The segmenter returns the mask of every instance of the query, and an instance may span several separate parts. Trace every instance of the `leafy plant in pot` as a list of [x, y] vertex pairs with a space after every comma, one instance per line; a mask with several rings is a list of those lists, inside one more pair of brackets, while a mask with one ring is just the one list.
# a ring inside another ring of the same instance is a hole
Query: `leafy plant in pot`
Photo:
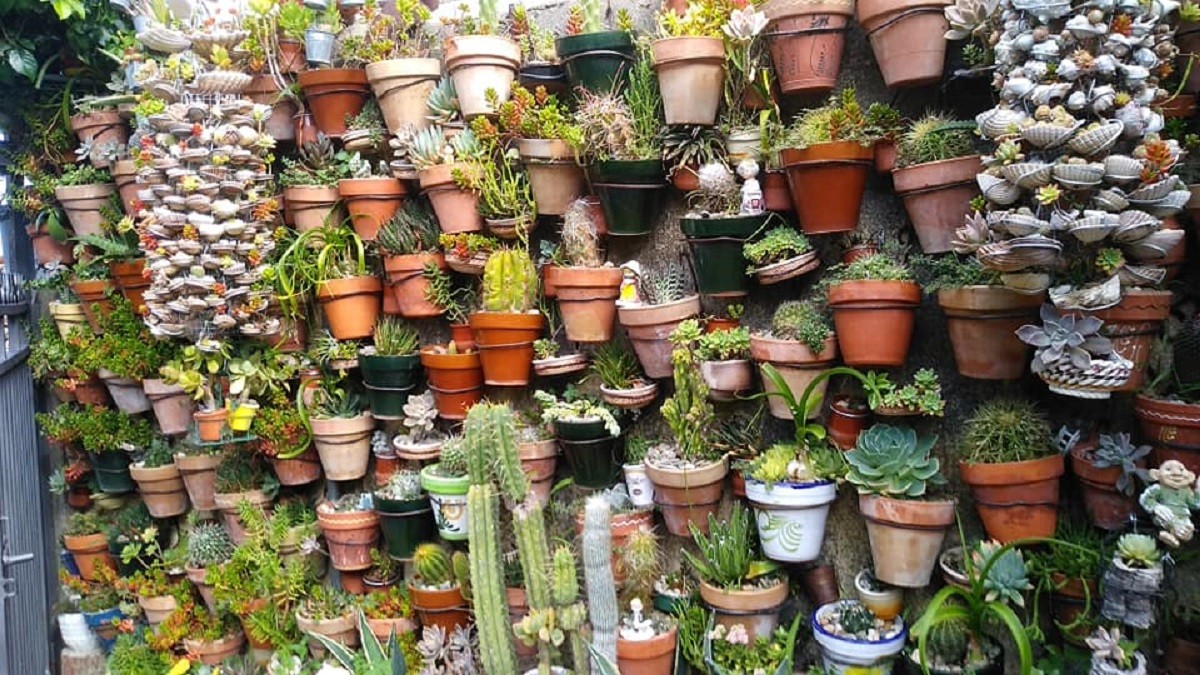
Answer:
[[103, 333], [105, 319], [111, 311], [112, 297], [116, 290], [115, 286], [109, 277], [107, 265], [101, 263], [99, 258], [81, 258], [72, 269], [70, 287], [79, 300], [80, 308], [93, 334]]
[[410, 559], [419, 544], [431, 538], [434, 533], [434, 521], [432, 517], [429, 499], [421, 487], [421, 477], [417, 471], [403, 470], [392, 475], [387, 484], [375, 490], [373, 502], [380, 519], [380, 523], [387, 554], [396, 559]]
[[[338, 140], [346, 130], [346, 117], [358, 114], [372, 93], [364, 70], [365, 46], [360, 42], [351, 42], [346, 37], [334, 38], [343, 29], [337, 8], [331, 3], [306, 32], [305, 48], [310, 68], [298, 74], [298, 81], [319, 131]], [[335, 40], [342, 43], [335, 50]]]
[[439, 543], [427, 543], [419, 546], [413, 554], [413, 563], [416, 573], [408, 582], [408, 589], [414, 607], [422, 625], [427, 627], [436, 626], [447, 632], [452, 632], [458, 627], [467, 627], [469, 620], [466, 598], [471, 597], [466, 555], [461, 552], [455, 552], [452, 557]]
[[99, 513], [93, 511], [70, 514], [63, 535], [63, 546], [72, 556], [81, 578], [85, 581], [94, 582], [98, 580], [97, 569], [103, 567], [115, 570], [115, 560], [108, 549], [106, 532], [108, 525]]
[[616, 478], [620, 464], [618, 455], [621, 426], [612, 411], [604, 405], [588, 398], [568, 396], [561, 400], [553, 394], [538, 389], [533, 396], [542, 408], [542, 419], [544, 423], [553, 425], [558, 443], [571, 469], [577, 484], [591, 488], [601, 488], [610, 486]]
[[376, 243], [382, 255], [386, 280], [397, 302], [401, 316], [411, 319], [438, 317], [446, 311], [446, 307], [437, 303], [431, 291], [431, 281], [424, 272], [430, 265], [436, 270], [445, 270], [446, 264], [439, 247], [439, 230], [437, 221], [425, 200], [411, 199], [405, 202], [390, 220], [383, 225], [376, 237]]
[[746, 274], [754, 274], [760, 284], [767, 285], [798, 277], [814, 270], [820, 265], [820, 261], [807, 238], [790, 226], [780, 225], [769, 230], [760, 238], [754, 241], [748, 241], [743, 244], [743, 255], [748, 263]]
[[265, 467], [260, 457], [243, 453], [231, 453], [222, 457], [216, 469], [214, 481], [214, 500], [232, 540], [237, 544], [243, 544], [251, 535], [242, 516], [242, 503], [248, 504], [253, 510], [262, 510], [273, 501], [278, 491], [278, 481]]
[[655, 270], [642, 270], [640, 264], [635, 269], [637, 301], [620, 300], [618, 304], [618, 317], [648, 378], [661, 380], [673, 374], [672, 358], [673, 347], [668, 336], [686, 319], [697, 317], [700, 313], [700, 300], [697, 294], [685, 295], [685, 272], [681, 266], [672, 263]]
[[382, 161], [375, 164], [356, 153], [347, 162], [345, 176], [338, 181], [338, 194], [344, 203], [354, 231], [365, 241], [374, 241], [382, 225], [388, 222], [408, 197], [408, 185], [393, 176], [387, 163]]
[[[479, 116], [496, 114], [495, 104], [503, 103], [507, 98], [521, 60], [520, 46], [513, 40], [499, 34], [501, 27], [497, 3], [493, 0], [485, 0], [479, 4], [479, 17], [463, 16], [457, 25], [456, 33], [447, 39], [443, 48], [445, 70], [453, 80], [463, 116], [467, 121]], [[489, 101], [486, 94], [488, 90], [494, 90], [498, 96], [494, 102]]]
[[366, 475], [371, 451], [371, 436], [374, 429], [374, 419], [370, 410], [362, 408], [361, 397], [328, 377], [313, 393], [312, 405], [305, 405], [302, 397], [298, 402], [299, 408], [311, 432], [326, 477], [331, 480], [357, 480]]
[[1150, 445], [1135, 446], [1127, 433], [1101, 434], [1093, 443], [1083, 439], [1070, 449], [1071, 467], [1082, 486], [1086, 512], [1093, 525], [1106, 530], [1120, 530], [1126, 526], [1135, 507], [1136, 477], [1145, 471], [1150, 451]]
[[[488, 103], [496, 110], [499, 131], [515, 139], [518, 152], [527, 174], [529, 186], [539, 216], [562, 216], [569, 205], [585, 192], [583, 170], [576, 162], [576, 150], [581, 143], [581, 129], [573, 122], [571, 110], [555, 96], [548, 94], [543, 86], [531, 92], [514, 82], [508, 100], [503, 102], [494, 97]], [[483, 138], [481, 123], [472, 121], [472, 129]]]
[[82, 448], [90, 457], [100, 490], [107, 493], [122, 493], [133, 492], [135, 485], [130, 474], [130, 453], [144, 450], [149, 447], [153, 437], [151, 425], [147, 419], [127, 415], [115, 410], [100, 408], [91, 408], [85, 410], [75, 421], [79, 434], [79, 441]]
[[317, 300], [321, 305], [331, 333], [340, 340], [370, 337], [381, 308], [380, 293], [383, 285], [369, 265], [363, 240], [351, 230], [331, 224], [301, 233], [283, 253], [277, 267], [276, 284], [281, 290], [281, 295], [294, 296], [307, 288], [315, 287]]
[[[816, 300], [786, 300], [777, 306], [773, 315], [769, 331], [764, 333], [752, 332], [749, 337], [751, 358], [765, 371], [765, 365], [771, 365], [777, 374], [785, 381], [792, 392], [804, 392], [814, 380], [820, 383], [813, 393], [818, 403], [809, 410], [810, 418], [819, 415], [827, 379], [819, 376], [831, 366], [837, 355], [837, 340], [830, 324], [827, 311]], [[774, 378], [763, 376], [763, 383], [772, 416], [781, 419], [792, 419], [793, 412], [782, 397], [769, 395], [777, 391]]]
[[467, 477], [466, 454], [461, 437], [445, 440], [438, 462], [421, 468], [421, 485], [429, 494], [440, 536], [447, 541], [461, 541], [467, 539], [466, 496], [469, 485]]
[[501, 135], [499, 128], [484, 116], [471, 121], [470, 129], [480, 146], [480, 152], [465, 162], [465, 166], [450, 170], [458, 189], [471, 191], [477, 198], [478, 211], [491, 235], [503, 239], [522, 239], [537, 227], [536, 208], [529, 174], [524, 171], [506, 144], [507, 138]]
[[259, 451], [269, 459], [281, 485], [286, 486], [307, 485], [321, 478], [321, 467], [318, 455], [312, 444], [312, 435], [295, 405], [285, 401], [274, 401], [261, 408], [253, 420], [252, 429], [258, 440]]
[[912, 123], [898, 139], [896, 166], [892, 174], [896, 191], [903, 201], [923, 251], [928, 254], [943, 253], [951, 250], [955, 233], [969, 212], [971, 200], [977, 193], [975, 177], [982, 169], [980, 157], [975, 151], [974, 122], [958, 122], [936, 114], [928, 114]]
[[472, 175], [474, 164], [485, 157], [486, 149], [475, 133], [467, 129], [448, 137], [441, 126], [433, 126], [415, 132], [407, 145], [407, 154], [416, 170], [420, 186], [429, 199], [443, 233], [456, 234], [482, 231], [483, 218], [479, 211], [480, 194], [471, 188], [475, 177]]
[[877, 254], [859, 259], [850, 264], [833, 269], [823, 282], [828, 282], [828, 304], [831, 309], [843, 360], [848, 366], [871, 366], [894, 367], [904, 365], [915, 322], [915, 310], [920, 303], [921, 291], [904, 264], [884, 254]]
[[62, 208], [76, 236], [103, 235], [104, 216], [102, 210], [116, 192], [116, 186], [107, 170], [95, 168], [89, 164], [78, 164], [67, 168], [59, 177], [54, 192], [55, 197]]
[[470, 324], [480, 355], [485, 383], [494, 386], [523, 386], [528, 384], [533, 354], [533, 342], [541, 332], [544, 324], [544, 317], [535, 307], [539, 289], [539, 281], [536, 269], [527, 251], [520, 247], [493, 252], [484, 267], [482, 310], [470, 315]]
[[[1076, 525], [1067, 519], [1061, 519], [1055, 534], [1055, 541], [1052, 545], [1024, 552], [1028, 570], [1035, 587], [1032, 608], [1037, 607], [1042, 593], [1049, 593], [1051, 617], [1063, 641], [1079, 646], [1095, 626], [1101, 597], [1099, 584], [1103, 568], [1101, 552], [1103, 548], [1103, 534], [1086, 524]], [[965, 568], [959, 564], [960, 583], [965, 583]]]
[[302, 143], [295, 159], [288, 157], [281, 158], [283, 169], [279, 175], [279, 184], [282, 189], [286, 221], [302, 233], [339, 220], [338, 209], [339, 195], [338, 184], [341, 179], [348, 177], [346, 163], [337, 157], [331, 138], [319, 132], [316, 141]]
[[315, 585], [299, 603], [295, 611], [296, 624], [301, 633], [308, 636], [309, 648], [315, 659], [323, 657], [327, 652], [326, 641], [317, 641], [316, 636], [321, 636], [330, 642], [350, 648], [357, 647], [359, 642], [359, 636], [357, 623], [358, 611], [350, 597], [343, 592], [321, 585]]
[[[713, 400], [722, 401], [735, 400], [753, 388], [753, 381], [750, 352], [749, 329], [742, 327], [728, 330], [701, 334], [696, 341], [696, 357], [699, 363], [701, 373], [709, 389], [709, 395]], [[681, 330], [696, 320], [687, 320], [676, 330]]]
[[657, 398], [658, 384], [644, 377], [636, 357], [621, 346], [613, 342], [609, 342], [598, 347], [592, 356], [591, 371], [599, 379], [601, 399], [610, 406], [625, 409], [641, 409], [651, 404]]
[[326, 500], [317, 505], [318, 524], [329, 546], [331, 563], [339, 571], [361, 571], [371, 567], [370, 551], [374, 549], [380, 537], [379, 515], [373, 509], [370, 493], [344, 495], [335, 502]]
[[217, 381], [218, 374], [224, 371], [230, 352], [229, 345], [218, 340], [208, 338], [183, 348], [178, 359], [173, 360], [162, 366], [159, 371], [165, 384], [179, 387], [199, 404], [199, 409], [192, 414], [196, 428], [196, 438], [202, 443], [218, 442], [225, 436], [229, 410], [222, 404], [223, 392]]
[[373, 345], [361, 348], [358, 359], [367, 393], [369, 407], [375, 419], [398, 420], [404, 416], [404, 408], [420, 377], [419, 337], [415, 329], [396, 317], [384, 317], [375, 325]]

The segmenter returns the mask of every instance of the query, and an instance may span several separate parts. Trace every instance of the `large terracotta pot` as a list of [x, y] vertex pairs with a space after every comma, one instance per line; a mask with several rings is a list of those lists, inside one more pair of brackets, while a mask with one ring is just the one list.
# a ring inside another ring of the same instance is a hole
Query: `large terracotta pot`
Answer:
[[632, 641], [617, 636], [617, 660], [618, 670], [621, 675], [669, 675], [673, 672], [676, 642], [676, 628], [672, 626], [668, 632], [657, 635], [649, 640]]
[[483, 218], [478, 209], [479, 195], [472, 191], [460, 189], [454, 181], [452, 172], [456, 169], [467, 170], [467, 165], [462, 163], [438, 164], [418, 172], [418, 180], [421, 188], [428, 197], [443, 233], [450, 234], [483, 231]]
[[[752, 334], [750, 340], [752, 359], [760, 364], [771, 363], [787, 383], [795, 396], [799, 398], [813, 381], [833, 364], [837, 357], [837, 343], [835, 335], [828, 337], [820, 353], [814, 353], [804, 344], [796, 340], [787, 340]], [[792, 412], [781, 397], [772, 395], [767, 398], [771, 415], [780, 419], [793, 420]], [[762, 379], [764, 391], [770, 394], [776, 391], [774, 384], [765, 375]], [[827, 381], [822, 381], [814, 391], [814, 395], [823, 398]], [[820, 415], [821, 405], [813, 407], [810, 419], [814, 419]]]
[[121, 200], [124, 214], [131, 217], [136, 216], [135, 204], [139, 201], [137, 195], [139, 188], [137, 180], [137, 167], [133, 159], [118, 160], [109, 168]]
[[698, 316], [700, 312], [700, 302], [698, 294], [673, 302], [655, 305], [618, 306], [618, 316], [621, 324], [625, 329], [643, 368], [648, 378], [659, 379], [670, 377], [672, 373], [671, 355], [672, 347], [668, 339], [671, 332], [684, 320]]
[[724, 490], [724, 478], [728, 474], [729, 462], [727, 456], [719, 460], [697, 468], [686, 470], [661, 468], [646, 462], [646, 473], [655, 486], [655, 501], [663, 515], [668, 532], [680, 536], [691, 536], [690, 524], [694, 524], [699, 531], [707, 533], [709, 529], [708, 516], [716, 512]]
[[99, 210], [107, 204], [112, 194], [116, 192], [116, 185], [112, 183], [75, 186], [59, 186], [55, 188], [55, 196], [64, 210], [72, 229], [77, 236], [95, 235], [100, 236], [104, 235], [103, 226], [104, 218]]
[[192, 505], [197, 511], [214, 511], [216, 507], [214, 492], [215, 471], [220, 462], [221, 457], [217, 455], [199, 454], [193, 455], [175, 454], [175, 464], [180, 473]]
[[111, 301], [109, 297], [115, 289], [113, 283], [106, 279], [96, 280], [74, 281], [69, 284], [80, 300], [81, 308], [85, 315], [88, 323], [94, 333], [99, 334], [104, 333], [104, 322], [111, 311]]
[[1048, 457], [1026, 461], [992, 464], [959, 464], [962, 480], [969, 485], [979, 514], [989, 538], [1005, 543], [1027, 537], [1053, 537], [1057, 522], [1060, 487], [1059, 481], [1065, 470], [1064, 457], [1056, 453]]
[[144, 274], [146, 260], [143, 258], [128, 262], [112, 262], [109, 266], [110, 272], [116, 285], [135, 312], [140, 314], [144, 307], [143, 292], [150, 287], [150, 281]]
[[[1095, 465], [1093, 454], [1098, 445], [1094, 438], [1078, 443], [1072, 448], [1070, 454], [1072, 471], [1078, 479], [1082, 488], [1086, 513], [1094, 526], [1110, 531], [1123, 529], [1130, 524], [1129, 519], [1137, 505], [1135, 494], [1126, 494], [1117, 489], [1117, 484], [1123, 472], [1121, 467], [1100, 468]], [[1139, 468], [1145, 468], [1145, 461], [1140, 461]]]
[[430, 347], [421, 350], [421, 361], [426, 369], [429, 389], [433, 394], [440, 418], [451, 420], [465, 419], [467, 410], [482, 399], [483, 376], [481, 362], [478, 352], [447, 354], [435, 353]]
[[391, 219], [403, 202], [408, 193], [407, 185], [396, 178], [388, 177], [342, 179], [338, 185], [338, 193], [345, 203], [355, 232], [365, 241], [374, 241], [381, 226]]
[[957, 370], [964, 377], [991, 380], [1016, 380], [1024, 376], [1030, 348], [1016, 336], [1015, 331], [1021, 326], [1036, 320], [1039, 308], [1044, 301], [1045, 294], [1029, 295], [1019, 294], [1002, 287], [976, 285], [956, 288], [946, 288], [938, 291], [938, 302], [944, 313]]
[[470, 316], [470, 324], [479, 353], [485, 383], [491, 386], [526, 386], [529, 382], [532, 362], [534, 354], [533, 343], [541, 334], [544, 323], [541, 313], [537, 311], [526, 313], [490, 312], [476, 312]]
[[296, 457], [288, 459], [271, 458], [272, 467], [281, 486], [291, 486], [308, 485], [321, 478], [321, 466], [318, 452], [311, 446]]
[[66, 339], [72, 331], [77, 330], [89, 335], [92, 331], [81, 303], [69, 303], [49, 302], [48, 310], [55, 324], [57, 331], [62, 338]]
[[176, 436], [187, 432], [194, 410], [193, 400], [179, 385], [169, 385], [160, 379], [144, 379], [142, 383], [144, 392], [152, 408], [161, 433], [168, 436]]
[[221, 513], [224, 525], [235, 545], [241, 545], [249, 539], [249, 535], [239, 515], [240, 504], [244, 501], [264, 512], [268, 511], [272, 501], [262, 490], [254, 489], [243, 492], [231, 493], [214, 493], [214, 500], [217, 508]]
[[[279, 82], [270, 74], [261, 74], [253, 77], [250, 84], [244, 92], [245, 96], [257, 104], [272, 106], [272, 113], [265, 125], [266, 132], [277, 142], [292, 142], [296, 140], [295, 126], [292, 120], [298, 110], [294, 100], [280, 95], [281, 90]], [[281, 71], [284, 65], [281, 54]]]
[[138, 490], [152, 517], [157, 518], [170, 518], [187, 512], [189, 505], [187, 494], [180, 472], [174, 464], [151, 468], [145, 468], [140, 462], [130, 465], [130, 474], [138, 484]]
[[359, 114], [371, 93], [366, 74], [363, 69], [335, 68], [307, 70], [298, 74], [298, 80], [309, 108], [320, 131], [337, 140], [347, 130], [346, 118]]
[[302, 232], [338, 223], [338, 217], [334, 214], [339, 198], [339, 193], [336, 187], [297, 186], [284, 188], [283, 193], [285, 208], [285, 215], [298, 231]]
[[713, 126], [722, 98], [725, 73], [724, 41], [716, 37], [673, 37], [654, 40], [651, 44], [653, 66], [657, 73], [662, 98], [665, 121], [669, 125], [690, 125]]
[[123, 149], [128, 142], [129, 126], [118, 110], [113, 109], [75, 115], [70, 118], [70, 123], [81, 144], [92, 143], [89, 158], [94, 167], [103, 168], [108, 163], [100, 159], [101, 151], [108, 145]]
[[832, 310], [838, 340], [844, 362], [850, 366], [897, 367], [904, 365], [915, 322], [915, 311], [921, 300], [920, 285], [910, 281], [856, 280], [835, 283], [829, 290], [828, 303]]
[[803, 232], [810, 235], [853, 231], [857, 226], [865, 184], [873, 162], [873, 148], [849, 140], [815, 145], [801, 150], [790, 148], [781, 151], [780, 158], [787, 175], [792, 197]]
[[601, 343], [611, 341], [613, 334], [614, 320], [616, 316], [616, 302], [623, 277], [623, 269], [616, 267], [559, 267], [554, 275], [558, 305], [568, 341], [574, 342]]
[[228, 659], [239, 654], [245, 644], [245, 635], [240, 631], [215, 641], [204, 641], [187, 638], [183, 640], [184, 645], [188, 652], [196, 654], [203, 665], [216, 666]]
[[1190, 471], [1200, 474], [1200, 405], [1152, 398], [1143, 394], [1134, 397], [1134, 412], [1139, 422], [1142, 440], [1153, 447], [1152, 465], [1157, 466], [1165, 461], [1173, 459], [1183, 462]]
[[464, 119], [469, 121], [475, 117], [495, 113], [485, 94], [490, 89], [496, 93], [497, 104], [507, 102], [521, 59], [520, 45], [508, 38], [496, 35], [461, 35], [448, 38], [444, 44], [444, 57], [445, 71], [452, 78]]
[[429, 289], [429, 281], [424, 274], [424, 268], [431, 263], [440, 270], [446, 270], [445, 256], [440, 253], [418, 253], [407, 255], [393, 255], [385, 256], [383, 261], [387, 284], [398, 305], [400, 315], [407, 319], [430, 318], [441, 316], [445, 309], [429, 301], [426, 296]]
[[818, 93], [832, 90], [836, 83], [840, 69], [845, 33], [854, 10], [854, 0], [828, 0], [812, 3], [799, 3], [788, 0], [770, 0], [761, 6], [769, 21], [765, 35], [782, 94]]
[[77, 536], [64, 536], [63, 545], [71, 554], [82, 579], [91, 582], [97, 581], [97, 566], [107, 566], [112, 569], [116, 569], [115, 560], [108, 549], [107, 536], [104, 532], [89, 535]]
[[328, 544], [331, 563], [335, 569], [353, 571], [369, 569], [372, 565], [370, 554], [380, 540], [379, 515], [374, 511], [335, 512], [329, 503], [318, 505], [317, 512], [318, 524]]
[[757, 637], [769, 638], [777, 627], [779, 610], [788, 597], [788, 584], [785, 580], [771, 587], [749, 590], [719, 588], [700, 579], [699, 584], [701, 598], [708, 607], [715, 611], [715, 622], [728, 628], [735, 624], [743, 624], [753, 641]]
[[314, 658], [322, 658], [326, 652], [325, 648], [314, 638], [309, 634], [316, 634], [324, 636], [336, 643], [343, 645], [352, 649], [358, 646], [359, 640], [357, 613], [353, 612], [331, 619], [311, 619], [298, 609], [295, 616], [297, 627], [303, 635], [307, 636], [309, 649]]
[[374, 62], [367, 65], [365, 71], [379, 105], [389, 132], [395, 135], [406, 128], [422, 129], [430, 124], [427, 114], [426, 102], [431, 91], [436, 87], [441, 75], [441, 62], [434, 58], [401, 58]]
[[[933, 254], [951, 251], [955, 230], [961, 227], [971, 209], [970, 200], [979, 193], [975, 176], [981, 171], [982, 163], [979, 155], [963, 157], [897, 168], [892, 173], [895, 191], [901, 198], [918, 237], [923, 253]], [[939, 20], [944, 23], [939, 3], [937, 9]], [[940, 74], [941, 60], [939, 56], [938, 69]]]
[[366, 475], [370, 454], [370, 442], [374, 427], [374, 419], [369, 411], [365, 411], [354, 418], [310, 418], [313, 440], [320, 458], [321, 464], [327, 478], [336, 481], [357, 480]]
[[922, 588], [929, 584], [947, 529], [954, 524], [956, 502], [952, 500], [904, 500], [866, 494], [859, 494], [859, 510], [866, 522], [871, 547], [875, 577], [886, 583], [901, 587]]
[[566, 141], [555, 139], [518, 139], [517, 144], [519, 154], [527, 172], [531, 193], [534, 199], [538, 215], [560, 216], [565, 213], [572, 202], [586, 192], [583, 168], [577, 163], [575, 151]]
[[466, 627], [471, 619], [460, 588], [456, 585], [448, 589], [430, 589], [417, 586], [409, 582], [408, 589], [415, 610], [422, 626], [439, 626], [449, 634], [458, 626]]
[[380, 278], [373, 276], [365, 276], [337, 279], [329, 279], [317, 285], [317, 298], [322, 307], [330, 331], [337, 340], [368, 338], [373, 334], [375, 324], [381, 309], [381, 296], [382, 284]]
[[1110, 338], [1116, 353], [1133, 363], [1132, 373], [1128, 381], [1115, 391], [1136, 391], [1142, 388], [1153, 345], [1158, 336], [1160, 325], [1170, 314], [1172, 293], [1168, 291], [1135, 288], [1122, 290], [1122, 299], [1115, 307], [1090, 313], [1104, 322], [1100, 333]]
[[[50, 235], [44, 227], [38, 227], [26, 226], [26, 232], [30, 239], [36, 263], [40, 266], [45, 266], [55, 262], [70, 266], [75, 260], [73, 250], [75, 245], [69, 241], [59, 241]], [[65, 236], [71, 236], [68, 231]]]
[[868, 35], [885, 84], [890, 88], [912, 87], [934, 83], [941, 79], [946, 46], [944, 35], [949, 26], [943, 15], [943, 6], [949, 2], [922, 0], [858, 0], [856, 10], [858, 22]]

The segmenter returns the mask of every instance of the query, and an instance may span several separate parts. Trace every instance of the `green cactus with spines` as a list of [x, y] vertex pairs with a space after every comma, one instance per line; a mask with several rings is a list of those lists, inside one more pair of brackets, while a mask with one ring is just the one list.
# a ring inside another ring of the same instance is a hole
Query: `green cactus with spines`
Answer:
[[505, 590], [499, 526], [499, 495], [493, 483], [485, 482], [469, 486], [467, 497], [468, 538], [469, 542], [473, 605], [479, 640], [481, 662], [487, 675], [511, 675], [518, 672], [511, 629], [508, 623], [508, 610]]
[[471, 583], [469, 561], [469, 556], [465, 553], [461, 551], [455, 551], [451, 558], [451, 563], [453, 571], [453, 575], [459, 584], [461, 594], [465, 600], [470, 601], [472, 597], [471, 590]]
[[552, 590], [561, 628], [568, 633], [571, 642], [575, 673], [587, 673], [589, 666], [589, 655], [587, 645], [580, 633], [586, 621], [586, 609], [582, 603], [578, 602], [579, 590], [576, 564], [574, 556], [567, 546], [558, 546], [553, 555], [553, 577]]
[[424, 584], [431, 586], [440, 586], [454, 580], [451, 558], [443, 547], [435, 543], [426, 543], [418, 546], [413, 555], [414, 568]]
[[492, 34], [496, 32], [499, 27], [498, 14], [498, 0], [480, 0], [479, 7], [479, 26], [481, 34]]
[[593, 644], [598, 653], [612, 662], [616, 663], [616, 635], [619, 613], [611, 561], [612, 557], [611, 518], [609, 502], [602, 496], [598, 495], [589, 498], [585, 504], [582, 550], [588, 609], [591, 623]]
[[486, 311], [495, 312], [522, 313], [527, 312], [535, 307], [539, 289], [537, 269], [529, 255], [524, 249], [517, 248], [496, 251], [491, 254], [485, 264], [483, 279], [483, 306]]
[[969, 645], [969, 636], [970, 630], [965, 620], [955, 619], [937, 623], [931, 627], [926, 639], [931, 664], [935, 658], [942, 663], [950, 664], [961, 663], [966, 656]]
[[586, 34], [602, 32], [604, 30], [603, 17], [603, 6], [601, 0], [580, 0], [579, 5], [582, 11], [582, 33]]
[[528, 604], [533, 609], [543, 609], [549, 607], [551, 600], [551, 589], [547, 573], [549, 567], [550, 553], [546, 532], [544, 510], [540, 503], [519, 505], [513, 509], [513, 523], [518, 551], [522, 564]]

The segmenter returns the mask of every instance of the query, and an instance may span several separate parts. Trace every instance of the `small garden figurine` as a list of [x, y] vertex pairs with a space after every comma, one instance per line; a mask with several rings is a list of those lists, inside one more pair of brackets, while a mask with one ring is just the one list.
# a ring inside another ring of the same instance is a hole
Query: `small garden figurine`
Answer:
[[1146, 671], [1146, 657], [1136, 649], [1136, 643], [1122, 638], [1120, 629], [1115, 627], [1107, 630], [1101, 627], [1096, 629], [1095, 633], [1086, 639], [1086, 644], [1092, 651], [1090, 675], [1143, 675]]
[[1174, 549], [1193, 538], [1195, 526], [1192, 520], [1191, 511], [1200, 510], [1200, 484], [1195, 473], [1178, 460], [1166, 460], [1158, 468], [1149, 470], [1149, 479], [1154, 482], [1144, 490], [1139, 500], [1142, 507], [1151, 515], [1156, 526], [1160, 528], [1157, 538]]

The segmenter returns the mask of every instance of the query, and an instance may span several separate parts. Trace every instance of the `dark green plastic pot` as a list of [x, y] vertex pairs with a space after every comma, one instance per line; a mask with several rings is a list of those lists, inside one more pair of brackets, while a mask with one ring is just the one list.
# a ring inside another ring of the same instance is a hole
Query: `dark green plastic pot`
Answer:
[[576, 422], [554, 421], [554, 427], [558, 443], [570, 468], [576, 484], [589, 488], [603, 488], [611, 486], [617, 480], [622, 462], [618, 454], [619, 438], [610, 435], [601, 420]]
[[742, 250], [745, 242], [761, 230], [770, 214], [727, 218], [680, 218], [680, 227], [688, 242], [698, 292], [704, 295], [723, 297], [735, 297], [747, 295], [750, 287], [750, 278], [746, 275], [747, 263]]
[[609, 235], [614, 236], [642, 236], [650, 233], [656, 215], [660, 207], [666, 185], [664, 178], [665, 171], [661, 160], [615, 160], [599, 162], [589, 167], [589, 178], [593, 192], [599, 200], [604, 213]]
[[603, 94], [623, 90], [627, 84], [635, 53], [635, 49], [631, 35], [624, 31], [608, 31], [603, 32], [561, 37], [556, 40], [556, 50], [572, 88], [581, 87], [596, 93]]
[[436, 529], [428, 496], [412, 500], [402, 500], [388, 499], [375, 494], [374, 505], [379, 516], [381, 529], [387, 552], [394, 559], [410, 559], [417, 546], [434, 538]]
[[403, 419], [403, 407], [407, 402], [409, 395], [418, 384], [422, 370], [419, 355], [388, 356], [368, 355], [360, 355], [358, 359], [372, 414], [376, 419]]
[[99, 488], [103, 493], [120, 494], [134, 491], [136, 486], [131, 477], [129, 469], [131, 459], [125, 451], [119, 451], [102, 452], [93, 456], [92, 462]]
[[531, 91], [535, 91], [539, 86], [544, 87], [547, 93], [561, 97], [569, 95], [570, 87], [563, 67], [559, 64], [540, 63], [523, 66], [518, 74], [518, 81], [521, 86]]

